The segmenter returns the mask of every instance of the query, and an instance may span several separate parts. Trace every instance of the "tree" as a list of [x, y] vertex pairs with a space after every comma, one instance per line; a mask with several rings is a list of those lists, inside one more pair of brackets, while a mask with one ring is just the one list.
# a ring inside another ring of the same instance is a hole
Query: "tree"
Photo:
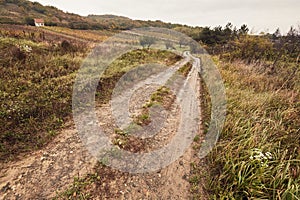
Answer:
[[140, 44], [143, 48], [148, 47], [146, 48], [151, 48], [149, 47], [155, 43], [155, 38], [153, 37], [148, 36], [144, 36], [140, 38]]
[[215, 41], [216, 38], [214, 34], [214, 31], [209, 28], [211, 27], [204, 27], [202, 31], [200, 32], [199, 37], [202, 42], [209, 45], [212, 45], [216, 43], [216, 39]]
[[175, 49], [172, 42], [168, 40], [165, 42], [166, 49]]
[[225, 27], [223, 31], [226, 39], [228, 41], [230, 39], [231, 39], [233, 32], [232, 27], [233, 29], [233, 25], [229, 22]]
[[294, 38], [297, 34], [297, 33], [296, 29], [292, 26], [291, 25], [289, 32], [287, 33], [287, 37], [290, 38]]
[[35, 24], [34, 19], [30, 17], [26, 17], [25, 20], [26, 24], [31, 26], [35, 26]]
[[233, 38], [237, 38], [238, 36], [238, 31], [236, 26], [235, 25], [232, 31], [232, 34]]
[[281, 36], [280, 30], [278, 27], [274, 33], [269, 35], [269, 36], [273, 41], [278, 39], [282, 37]]
[[179, 39], [179, 44], [181, 49], [183, 47], [181, 46], [187, 45], [187, 42], [185, 38], [183, 37]]
[[298, 31], [292, 26], [291, 27], [285, 38], [285, 42], [284, 46], [285, 48], [283, 49], [287, 50], [288, 53], [291, 57], [296, 58], [299, 60], [300, 50], [300, 35], [298, 35]]
[[248, 33], [249, 29], [246, 24], [243, 24], [239, 30], [238, 31], [240, 35], [246, 35]]
[[272, 34], [277, 38], [279, 38], [281, 35], [279, 28], [277, 28], [275, 32]]

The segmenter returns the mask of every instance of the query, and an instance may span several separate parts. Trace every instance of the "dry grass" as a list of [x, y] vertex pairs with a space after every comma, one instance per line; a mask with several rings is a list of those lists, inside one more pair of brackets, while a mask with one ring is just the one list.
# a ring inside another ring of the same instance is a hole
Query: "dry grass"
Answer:
[[300, 129], [299, 124], [300, 106], [299, 101], [300, 97], [299, 66], [293, 63], [280, 63], [276, 68], [276, 72], [272, 73], [262, 72], [260, 68], [262, 66], [247, 65], [242, 62], [227, 63], [215, 59], [224, 79], [226, 87], [228, 106], [226, 122], [218, 144], [209, 156], [207, 160], [211, 169], [208, 186], [212, 199], [299, 199], [300, 193]]
[[1, 102], [0, 113], [0, 160], [15, 159], [20, 153], [27, 152], [41, 147], [49, 141], [56, 135], [56, 131], [61, 128], [71, 112], [71, 98], [73, 81], [82, 59], [86, 56], [88, 49], [83, 43], [68, 42], [68, 49], [59, 41], [52, 45], [45, 41], [30, 36], [27, 31], [23, 34], [23, 38], [16, 38], [11, 36], [19, 34], [18, 28], [5, 30], [8, 34], [4, 37], [0, 37], [0, 53], [5, 56], [0, 61], [0, 98]]

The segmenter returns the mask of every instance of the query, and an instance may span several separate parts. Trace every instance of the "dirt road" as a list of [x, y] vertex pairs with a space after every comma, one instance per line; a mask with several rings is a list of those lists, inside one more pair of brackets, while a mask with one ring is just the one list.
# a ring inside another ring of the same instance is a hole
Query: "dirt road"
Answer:
[[[82, 143], [74, 126], [71, 122], [48, 146], [25, 157], [20, 160], [6, 163], [0, 168], [0, 199], [50, 199], [56, 196], [60, 191], [64, 191], [72, 183], [75, 176], [84, 177], [85, 174], [95, 171], [96, 160], [91, 156]], [[199, 161], [197, 157], [197, 152], [190, 146], [179, 158], [165, 168], [153, 172], [137, 174], [132, 174], [121, 172], [107, 167], [103, 170], [110, 173], [99, 174], [103, 183], [97, 188], [102, 187], [101, 192], [92, 192], [91, 194], [93, 199], [187, 199], [191, 198], [189, 181], [191, 170], [191, 163]], [[181, 117], [183, 114], [179, 108], [179, 105], [175, 103], [167, 114], [166, 124], [160, 133], [146, 145], [144, 151], [149, 151], [162, 146], [171, 141], [179, 128], [180, 122], [189, 123], [189, 117], [185, 116], [183, 122]], [[99, 124], [106, 132], [110, 132], [112, 137], [116, 126], [114, 122], [110, 103], [97, 108], [98, 118], [101, 123]], [[199, 102], [194, 102], [192, 106], [189, 101], [187, 107], [193, 109], [197, 106], [200, 110], [200, 91], [198, 71], [199, 71], [198, 61], [196, 61], [186, 79], [185, 83], [191, 85], [197, 91], [195, 95]], [[135, 105], [140, 103], [150, 96], [143, 90], [137, 90], [135, 95], [146, 98], [139, 98], [141, 102], [137, 99], [130, 103]], [[200, 134], [201, 139], [200, 119], [196, 128]], [[185, 53], [186, 60], [194, 59]], [[135, 107], [135, 109], [140, 109], [142, 105]], [[113, 172], [114, 178], [110, 177]], [[184, 93], [181, 98], [184, 100]]]

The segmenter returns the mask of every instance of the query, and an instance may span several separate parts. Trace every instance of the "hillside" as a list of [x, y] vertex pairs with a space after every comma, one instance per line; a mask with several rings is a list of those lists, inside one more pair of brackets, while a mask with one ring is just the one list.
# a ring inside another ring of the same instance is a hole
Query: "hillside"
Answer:
[[52, 6], [45, 6], [37, 2], [33, 2], [25, 0], [0, 0], [0, 23], [5, 24], [31, 24], [33, 18], [42, 18], [45, 20], [45, 24], [49, 26], [59, 26], [66, 27], [74, 29], [85, 29], [102, 30], [106, 29], [115, 30], [127, 30], [133, 28], [145, 27], [146, 26], [171, 28], [178, 27], [182, 27], [182, 25], [177, 24], [165, 23], [159, 20], [155, 21], [151, 21], [133, 20], [126, 17], [117, 16], [111, 15], [90, 15], [86, 17], [71, 13], [67, 13]]
[[97, 22], [97, 23], [102, 25], [104, 29], [105, 28], [115, 29], [126, 30], [134, 28], [147, 27], [151, 26], [152, 27], [162, 27], [167, 28], [182, 27], [182, 25], [176, 24], [166, 23], [159, 20], [154, 21], [148, 20], [149, 21], [137, 20], [133, 20], [129, 18], [121, 16], [109, 15], [89, 15], [87, 18]]
[[57, 25], [64, 26], [71, 26], [70, 22], [71, 23], [83, 23], [88, 22], [88, 19], [78, 15], [64, 12], [52, 6], [44, 6], [37, 2], [32, 2], [24, 0], [1, 0], [0, 3], [0, 23], [20, 24], [24, 24], [28, 23], [28, 18], [43, 18], [47, 24]]

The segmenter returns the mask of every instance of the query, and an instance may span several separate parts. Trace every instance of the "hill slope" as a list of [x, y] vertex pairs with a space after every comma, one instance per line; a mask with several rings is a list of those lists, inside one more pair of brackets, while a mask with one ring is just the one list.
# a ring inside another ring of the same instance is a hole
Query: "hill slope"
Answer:
[[88, 19], [78, 15], [64, 12], [52, 6], [44, 6], [37, 2], [32, 2], [25, 0], [0, 0], [0, 22], [3, 23], [20, 24], [24, 24], [28, 23], [28, 18], [43, 18], [47, 24], [51, 23], [56, 24], [62, 26], [70, 26], [70, 22], [89, 22]]
[[159, 20], [155, 21], [151, 21], [133, 20], [126, 17], [117, 16], [113, 15], [90, 15], [86, 17], [71, 13], [67, 13], [52, 6], [44, 6], [37, 2], [33, 2], [25, 0], [0, 0], [0, 23], [5, 24], [32, 24], [33, 18], [44, 18], [46, 25], [55, 26], [61, 26], [70, 28], [75, 29], [92, 29], [101, 30], [105, 29], [114, 30], [125, 30], [142, 27], [148, 26], [159, 27], [172, 28], [177, 27], [182, 25], [177, 24], [165, 23]]

